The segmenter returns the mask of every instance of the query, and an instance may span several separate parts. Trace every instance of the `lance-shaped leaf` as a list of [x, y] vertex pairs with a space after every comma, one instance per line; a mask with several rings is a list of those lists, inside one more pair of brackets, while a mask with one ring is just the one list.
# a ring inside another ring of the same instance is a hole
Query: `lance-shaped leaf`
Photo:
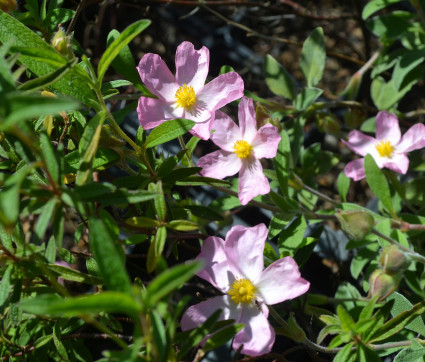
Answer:
[[167, 121], [154, 128], [150, 133], [146, 140], [145, 147], [150, 148], [169, 141], [183, 135], [191, 129], [196, 124], [193, 121], [185, 119], [176, 119]]
[[301, 56], [300, 65], [302, 71], [306, 79], [308, 87], [314, 87], [322, 78], [325, 65], [326, 55], [324, 37], [323, 29], [319, 27], [314, 30], [306, 40], [303, 45]]

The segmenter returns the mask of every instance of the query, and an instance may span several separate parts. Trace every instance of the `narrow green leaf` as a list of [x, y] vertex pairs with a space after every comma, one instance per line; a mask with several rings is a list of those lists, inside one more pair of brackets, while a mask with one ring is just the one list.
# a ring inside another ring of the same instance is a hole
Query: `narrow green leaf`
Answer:
[[2, 308], [8, 297], [10, 292], [12, 291], [12, 285], [10, 280], [12, 269], [13, 271], [13, 264], [9, 264], [3, 274], [1, 278], [0, 285], [0, 308]]
[[61, 330], [60, 326], [61, 322], [59, 319], [55, 324], [53, 331], [53, 338], [54, 344], [62, 360], [68, 361], [68, 355], [66, 351], [66, 349], [61, 340]]
[[290, 141], [287, 133], [284, 129], [280, 132], [281, 140], [279, 144], [276, 155], [273, 161], [280, 188], [283, 194], [287, 197], [289, 196], [288, 191], [288, 184], [289, 172], [291, 156]]
[[340, 196], [342, 202], [346, 202], [347, 201], [346, 199], [347, 195], [350, 185], [350, 178], [349, 178], [345, 175], [344, 171], [341, 171], [337, 179], [337, 186], [338, 192]]
[[151, 282], [146, 289], [146, 294], [145, 301], [147, 307], [156, 305], [156, 303], [172, 291], [180, 287], [204, 266], [200, 261], [190, 261], [184, 264], [180, 264], [164, 271]]
[[184, 208], [188, 210], [194, 215], [201, 218], [208, 220], [215, 221], [220, 221], [224, 220], [223, 216], [214, 209], [213, 208], [199, 205], [184, 205]]
[[108, 313], [123, 313], [131, 316], [136, 315], [142, 309], [133, 297], [125, 293], [113, 291], [107, 291], [102, 293], [79, 297], [64, 299], [56, 295], [48, 294], [42, 294], [33, 298], [24, 299], [19, 303], [24, 311], [36, 314], [46, 314], [54, 316], [68, 317], [91, 313], [99, 313], [103, 312]]
[[111, 63], [128, 43], [138, 35], [151, 24], [150, 20], [142, 19], [128, 26], [120, 35], [120, 36], [113, 41], [106, 50], [99, 62], [98, 69], [98, 80], [99, 84], [101, 84], [105, 73]]
[[48, 201], [44, 206], [41, 213], [38, 218], [36, 225], [35, 224], [34, 236], [37, 243], [41, 242], [43, 238], [47, 228], [52, 218], [53, 213], [58, 201], [56, 198], [53, 198]]
[[295, 100], [295, 88], [294, 83], [291, 77], [284, 67], [275, 60], [272, 56], [268, 54], [265, 59], [264, 65], [265, 81], [269, 88], [273, 93], [277, 95], [291, 100]]
[[172, 220], [167, 224], [167, 228], [169, 228], [178, 231], [191, 231], [199, 229], [199, 227], [198, 223], [188, 220]]
[[307, 225], [304, 216], [294, 218], [289, 226], [284, 229], [279, 235], [278, 244], [279, 251], [281, 256], [286, 256], [288, 255], [293, 256], [303, 241], [304, 236]]
[[321, 80], [325, 66], [326, 55], [324, 37], [323, 29], [320, 27], [316, 27], [310, 35], [305, 41], [303, 45], [300, 62], [300, 66], [305, 78], [307, 82], [307, 87], [314, 87]]
[[51, 141], [47, 134], [43, 133], [40, 134], [40, 146], [44, 161], [46, 167], [51, 179], [55, 185], [60, 185], [59, 174], [59, 168], [58, 161], [52, 146]]
[[368, 2], [364, 7], [362, 13], [362, 19], [365, 20], [371, 16], [371, 15], [380, 10], [392, 4], [399, 2], [403, 0], [375, 0]]
[[386, 179], [384, 175], [377, 165], [373, 157], [369, 153], [365, 157], [364, 165], [365, 169], [366, 179], [371, 189], [382, 203], [386, 209], [390, 212], [391, 215], [395, 215], [395, 212], [392, 206], [390, 191], [389, 186]]
[[127, 220], [126, 218], [125, 223], [129, 225], [141, 228], [154, 228], [159, 226], [161, 224], [156, 220], [151, 218], [145, 217], [133, 217], [128, 219]]
[[166, 227], [162, 226], [157, 229], [157, 230], [152, 242], [148, 250], [147, 259], [147, 269], [150, 274], [156, 268], [158, 261], [162, 254], [165, 244], [167, 233]]
[[425, 355], [425, 348], [418, 349], [414, 350], [416, 349], [407, 348], [400, 351], [400, 353], [394, 358], [393, 362], [411, 362], [413, 361], [418, 362], [422, 362]]
[[349, 332], [354, 332], [355, 330], [355, 324], [352, 318], [345, 309], [342, 305], [338, 305], [337, 309], [337, 313], [342, 327], [344, 331]]
[[334, 357], [333, 362], [349, 362], [354, 361], [356, 356], [355, 354], [356, 353], [351, 351], [352, 347], [353, 347], [353, 343], [350, 343], [346, 345], [337, 353], [338, 354]]
[[88, 274], [83, 273], [77, 270], [66, 267], [61, 265], [53, 264], [49, 264], [49, 269], [57, 273], [60, 278], [67, 280], [83, 283], [98, 285], [102, 285], [102, 279], [96, 277]]
[[358, 345], [357, 356], [357, 360], [360, 362], [380, 362], [382, 361], [376, 352], [371, 349], [360, 342]]
[[52, 235], [49, 240], [46, 246], [45, 255], [44, 255], [47, 262], [50, 263], [54, 263], [56, 259], [56, 244], [55, 239]]
[[47, 27], [50, 31], [52, 31], [56, 30], [59, 25], [67, 22], [71, 20], [75, 15], [75, 11], [70, 9], [61, 8], [57, 8], [48, 12], [43, 20], [43, 25]]
[[240, 331], [246, 326], [242, 323], [235, 323], [218, 331], [208, 338], [203, 348], [204, 351], [207, 352], [225, 344], [225, 343], [231, 339]]
[[155, 351], [155, 355], [157, 356], [156, 360], [159, 362], [167, 362], [168, 346], [167, 340], [167, 336], [164, 324], [158, 312], [153, 309], [150, 314], [151, 318], [153, 341], [153, 347]]
[[131, 293], [131, 284], [125, 268], [125, 262], [122, 256], [122, 250], [117, 240], [113, 238], [113, 232], [108, 227], [106, 223], [99, 217], [93, 216], [89, 218], [90, 246], [94, 257], [99, 267], [99, 271], [105, 282], [105, 284], [110, 290], [121, 291], [127, 293]]
[[170, 120], [163, 123], [158, 126], [151, 131], [146, 140], [145, 145], [146, 148], [150, 148], [169, 141], [181, 136], [189, 131], [196, 124], [193, 121], [185, 119], [176, 119], [174, 120]]
[[294, 107], [298, 110], [302, 111], [307, 109], [323, 92], [323, 90], [318, 88], [303, 88], [302, 90], [297, 96], [294, 103]]
[[176, 181], [176, 185], [183, 186], [199, 186], [203, 185], [212, 186], [219, 186], [230, 187], [231, 185], [230, 181], [216, 179], [208, 177], [198, 176], [190, 176], [182, 180]]
[[165, 221], [167, 216], [167, 210], [166, 205], [165, 198], [162, 186], [162, 181], [157, 181], [156, 185], [150, 184], [152, 185], [149, 185], [148, 191], [155, 192], [156, 196], [154, 200], [155, 209], [157, 217], [159, 221]]

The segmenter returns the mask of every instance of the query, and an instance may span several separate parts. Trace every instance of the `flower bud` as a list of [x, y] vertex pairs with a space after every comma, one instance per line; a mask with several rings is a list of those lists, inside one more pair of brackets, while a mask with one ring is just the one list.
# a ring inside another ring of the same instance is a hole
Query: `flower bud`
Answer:
[[382, 251], [380, 259], [380, 263], [384, 269], [387, 274], [394, 274], [403, 271], [409, 267], [411, 261], [409, 256], [402, 251], [395, 245], [387, 245]]
[[373, 216], [369, 213], [365, 211], [361, 210], [345, 211], [341, 210], [337, 210], [335, 214], [341, 225], [341, 228], [346, 234], [350, 239], [358, 241], [364, 239], [370, 232], [374, 225], [374, 220]]
[[344, 90], [341, 95], [347, 95], [348, 100], [355, 100], [357, 96], [361, 84], [363, 73], [359, 71], [355, 73], [354, 73], [349, 82]]
[[17, 9], [17, 4], [16, 0], [0, 0], [0, 10], [4, 12], [8, 13]]
[[398, 286], [400, 282], [402, 277], [402, 273], [391, 274], [393, 275], [387, 274], [383, 269], [377, 269], [370, 275], [369, 282], [369, 297], [372, 298], [378, 295], [378, 302], [384, 299], [392, 293]]
[[365, 112], [361, 109], [357, 107], [353, 108], [352, 108], [347, 112], [346, 112], [344, 116], [345, 122], [348, 128], [351, 129], [355, 129], [359, 127], [365, 120], [366, 116]]
[[71, 49], [70, 38], [71, 37], [67, 36], [62, 28], [59, 28], [59, 29], [54, 36], [51, 41], [51, 45], [60, 53], [66, 56], [73, 57], [73, 54]]

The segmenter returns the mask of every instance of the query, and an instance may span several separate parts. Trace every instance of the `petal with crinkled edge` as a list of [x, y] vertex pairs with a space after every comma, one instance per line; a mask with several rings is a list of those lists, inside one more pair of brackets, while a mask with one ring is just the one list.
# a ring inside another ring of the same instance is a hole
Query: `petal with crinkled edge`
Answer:
[[239, 318], [240, 311], [232, 301], [229, 295], [224, 295], [222, 296], [217, 296], [190, 307], [185, 311], [181, 320], [181, 327], [183, 331], [189, 330], [197, 327], [208, 319], [213, 313], [219, 309], [222, 309], [223, 311], [219, 318], [219, 320], [235, 319], [237, 321], [240, 317]]
[[197, 275], [212, 284], [216, 288], [224, 293], [228, 291], [231, 280], [229, 280], [229, 267], [226, 254], [224, 248], [224, 240], [218, 237], [208, 237], [203, 243], [200, 254], [196, 258], [203, 260], [204, 264], [203, 268]]
[[375, 138], [368, 136], [357, 130], [354, 130], [349, 133], [348, 137], [348, 141], [342, 140], [342, 142], [350, 148], [354, 152], [364, 157], [366, 154], [374, 152], [377, 141]]
[[215, 111], [233, 101], [242, 97], [243, 95], [244, 86], [242, 78], [235, 72], [232, 72], [223, 74], [212, 80], [203, 87], [196, 96], [199, 104], [199, 112], [203, 112], [202, 108], [210, 111]]
[[197, 166], [202, 168], [201, 175], [208, 177], [214, 177], [212, 178], [222, 179], [228, 176], [231, 176], [235, 174], [240, 170], [242, 162], [234, 153], [228, 152], [222, 150], [218, 150], [202, 157], [197, 161]]
[[396, 147], [396, 152], [408, 152], [425, 147], [425, 125], [418, 123], [409, 128], [407, 132], [405, 133]]
[[241, 225], [237, 225], [231, 228], [227, 234], [224, 246], [226, 254], [228, 258], [228, 265], [234, 277], [239, 279], [244, 278], [248, 279], [253, 282], [260, 277], [264, 267], [263, 256], [264, 245], [268, 234], [268, 228], [263, 224], [259, 224], [253, 227], [246, 227]]
[[376, 139], [380, 141], [385, 140], [390, 141], [392, 145], [397, 144], [400, 140], [401, 135], [398, 118], [394, 115], [389, 113], [386, 111], [382, 111], [377, 114], [376, 119]]
[[298, 266], [294, 259], [290, 256], [277, 260], [264, 270], [259, 279], [253, 284], [257, 287], [262, 299], [266, 304], [270, 305], [282, 302], [286, 300], [293, 299], [305, 293], [309, 289], [310, 283], [301, 277]]
[[248, 143], [252, 144], [253, 140], [257, 133], [257, 124], [253, 101], [251, 98], [243, 97], [239, 103], [238, 112], [238, 118], [241, 131], [243, 137]]
[[266, 305], [261, 305], [261, 310], [255, 305], [250, 305], [252, 306], [242, 308], [242, 313], [239, 322], [245, 324], [245, 327], [239, 332], [235, 336], [233, 343], [233, 347], [236, 351], [241, 345], [243, 345], [241, 353], [251, 356], [259, 356], [270, 352], [275, 341], [275, 331], [268, 321], [268, 309]]
[[220, 111], [216, 111], [215, 118], [212, 127], [215, 131], [211, 136], [211, 140], [219, 147], [224, 150], [228, 152], [234, 152], [234, 146], [237, 141], [242, 139], [242, 135], [240, 130], [236, 123], [227, 115]]
[[167, 120], [169, 120], [183, 117], [183, 113], [182, 109], [174, 108], [173, 105], [167, 103], [159, 99], [145, 97], [141, 97], [138, 102], [137, 110], [139, 121], [143, 129], [151, 129], [157, 126]]
[[364, 159], [365, 158], [361, 158], [350, 162], [345, 166], [344, 171], [345, 175], [350, 178], [351, 178], [355, 181], [358, 181], [364, 178], [365, 178]]
[[181, 85], [185, 84], [192, 86], [196, 94], [204, 86], [209, 70], [209, 48], [203, 47], [199, 50], [195, 50], [193, 44], [187, 41], [180, 44], [177, 49], [175, 58], [176, 70], [176, 79], [178, 84]]
[[264, 175], [263, 170], [259, 159], [252, 158], [248, 160], [243, 160], [239, 173], [239, 183], [238, 196], [240, 201], [242, 205], [245, 205], [255, 197], [261, 195], [268, 194], [270, 191], [270, 186], [266, 176]]
[[201, 123], [196, 123], [193, 127], [189, 132], [193, 135], [203, 140], [207, 140], [210, 138], [211, 134], [211, 130], [213, 121], [210, 121], [212, 120]]
[[276, 156], [277, 150], [281, 137], [277, 128], [271, 124], [267, 124], [260, 128], [254, 138], [251, 145], [253, 146], [254, 150], [255, 157], [259, 159], [264, 158], [272, 158]]
[[142, 81], [150, 91], [159, 98], [168, 102], [175, 102], [175, 94], [179, 86], [177, 83], [175, 78], [165, 63], [158, 54], [147, 53], [143, 56], [137, 68]]
[[402, 153], [403, 154], [396, 154], [389, 160], [383, 164], [383, 167], [393, 170], [395, 172], [402, 174], [406, 174], [407, 171], [409, 166], [409, 160], [406, 154]]

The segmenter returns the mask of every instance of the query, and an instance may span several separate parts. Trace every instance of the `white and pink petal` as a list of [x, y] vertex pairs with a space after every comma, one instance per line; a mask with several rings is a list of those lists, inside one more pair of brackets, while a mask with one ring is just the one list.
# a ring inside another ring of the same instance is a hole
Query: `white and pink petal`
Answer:
[[178, 118], [182, 118], [183, 114], [183, 109], [175, 108], [173, 104], [170, 104], [160, 99], [144, 97], [139, 98], [137, 110], [139, 121], [143, 129], [151, 129], [157, 126], [167, 120]]
[[394, 114], [390, 114], [390, 113], [386, 111], [382, 111], [377, 114], [376, 119], [376, 139], [380, 141], [385, 140], [390, 141], [393, 145], [398, 143], [400, 141], [401, 135], [398, 118]]
[[235, 122], [227, 115], [221, 111], [216, 111], [214, 121], [212, 125], [212, 129], [216, 131], [211, 135], [211, 140], [219, 147], [223, 150], [230, 152], [234, 152], [234, 146], [237, 141], [242, 139], [242, 135], [239, 128]]
[[239, 177], [238, 196], [242, 205], [245, 205], [255, 197], [261, 195], [268, 194], [270, 191], [270, 185], [266, 177], [263, 172], [261, 164], [259, 160], [253, 157], [249, 159], [244, 159], [240, 168]]
[[276, 156], [277, 150], [281, 137], [277, 128], [271, 124], [267, 124], [259, 129], [253, 140], [251, 145], [253, 146], [254, 150], [255, 157], [258, 159], [265, 158], [272, 158]]
[[424, 148], [425, 146], [425, 127], [422, 123], [418, 123], [409, 128], [403, 136], [400, 141], [396, 146], [396, 152], [410, 152], [417, 149]]
[[355, 160], [348, 163], [347, 164], [344, 169], [344, 172], [347, 177], [351, 178], [355, 181], [358, 181], [364, 178], [365, 178], [364, 159], [365, 158], [361, 158]]
[[349, 133], [348, 137], [348, 141], [342, 140], [342, 142], [350, 148], [354, 152], [364, 157], [366, 154], [374, 152], [376, 147], [377, 142], [375, 138], [366, 135], [359, 131], [354, 130]]
[[202, 157], [197, 161], [197, 166], [202, 168], [201, 175], [218, 179], [222, 179], [228, 176], [231, 176], [239, 172], [242, 164], [241, 160], [232, 152], [227, 152], [222, 150], [218, 150]]
[[243, 97], [239, 103], [238, 112], [238, 116], [239, 124], [243, 138], [250, 144], [252, 144], [257, 133], [257, 122], [252, 98]]

